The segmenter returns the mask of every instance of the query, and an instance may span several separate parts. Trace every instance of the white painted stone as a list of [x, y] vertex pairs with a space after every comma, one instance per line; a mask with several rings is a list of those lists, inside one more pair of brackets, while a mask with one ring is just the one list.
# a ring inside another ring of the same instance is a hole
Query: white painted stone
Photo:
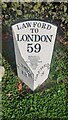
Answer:
[[33, 90], [34, 90], [39, 86], [48, 78], [50, 67], [52, 56], [55, 40], [57, 29], [57, 27], [49, 23], [42, 21], [38, 21], [34, 20], [32, 21], [27, 21], [19, 23], [16, 24], [12, 26], [13, 37], [14, 43], [15, 52], [17, 68], [18, 75], [21, 80]]
[[2, 78], [4, 75], [5, 70], [3, 66], [0, 66], [0, 80], [1, 82]]

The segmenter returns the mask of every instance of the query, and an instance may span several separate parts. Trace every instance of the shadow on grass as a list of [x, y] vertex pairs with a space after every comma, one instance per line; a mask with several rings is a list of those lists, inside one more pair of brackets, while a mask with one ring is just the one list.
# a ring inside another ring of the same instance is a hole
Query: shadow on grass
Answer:
[[14, 71], [17, 75], [16, 68], [15, 56], [14, 47], [13, 41], [12, 32], [11, 35], [8, 31], [4, 31], [2, 34], [2, 54], [3, 56], [8, 62], [11, 66], [13, 73]]

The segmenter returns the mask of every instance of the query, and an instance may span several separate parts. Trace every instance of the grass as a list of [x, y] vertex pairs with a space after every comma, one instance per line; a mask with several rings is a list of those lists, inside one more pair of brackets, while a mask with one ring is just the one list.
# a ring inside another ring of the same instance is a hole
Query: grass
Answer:
[[[67, 84], [68, 86], [67, 76], [68, 78], [68, 72], [67, 68], [68, 64], [67, 59], [68, 61], [68, 49], [67, 45], [63, 45], [59, 43], [56, 41], [55, 45], [54, 52], [52, 60], [50, 72], [48, 80], [39, 88], [36, 91], [32, 92], [23, 82], [22, 85], [22, 90], [20, 91], [18, 91], [17, 86], [18, 83], [21, 82], [20, 80], [12, 70], [12, 68], [9, 63], [10, 63], [9, 61], [10, 55], [8, 54], [7, 56], [6, 48], [3, 47], [3, 56], [5, 56], [5, 58], [3, 58], [2, 64], [5, 68], [5, 74], [2, 80], [2, 102], [3, 120], [39, 120], [43, 119], [45, 120], [49, 119], [48, 120], [56, 119], [54, 120], [67, 120], [68, 118], [68, 98], [67, 96], [68, 88]], [[9, 48], [8, 46], [8, 51], [10, 51]], [[13, 63], [13, 59], [11, 62]]]

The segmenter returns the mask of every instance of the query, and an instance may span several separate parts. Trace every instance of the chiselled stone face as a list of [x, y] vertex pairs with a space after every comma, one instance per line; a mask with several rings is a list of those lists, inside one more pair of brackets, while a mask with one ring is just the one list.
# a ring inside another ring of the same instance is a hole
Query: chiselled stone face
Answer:
[[22, 81], [26, 84], [33, 90], [35, 90], [37, 86], [40, 86], [48, 77], [49, 72], [50, 68], [50, 66], [53, 50], [54, 45], [55, 41], [56, 34], [57, 30], [57, 27], [49, 23], [42, 21], [38, 21], [34, 20], [32, 21], [25, 21], [21, 23], [16, 24], [12, 26], [13, 33], [14, 45], [15, 50], [16, 60], [18, 75]]

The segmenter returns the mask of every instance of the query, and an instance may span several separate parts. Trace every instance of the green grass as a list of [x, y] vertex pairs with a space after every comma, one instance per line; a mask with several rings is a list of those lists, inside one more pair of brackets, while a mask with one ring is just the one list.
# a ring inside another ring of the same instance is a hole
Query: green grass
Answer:
[[[20, 80], [19, 79], [12, 71], [13, 68], [14, 70], [15, 61], [13, 60], [14, 56], [13, 45], [11, 44], [12, 42], [12, 37], [11, 39], [8, 35], [7, 37], [9, 38], [4, 38], [2, 46], [3, 46], [3, 55], [5, 58], [6, 59], [3, 58], [3, 63], [0, 56], [0, 66], [2, 63], [5, 68], [5, 74], [2, 80], [2, 85], [0, 82], [0, 86], [2, 86], [2, 112], [0, 112], [1, 117], [3, 111], [3, 115], [2, 120], [68, 120], [68, 96], [67, 98], [68, 87], [68, 47], [67, 45], [63, 45], [59, 43], [56, 42], [52, 61], [51, 66], [51, 68], [48, 80], [44, 83], [44, 86], [39, 88], [34, 92], [33, 92], [27, 88], [25, 84], [23, 84], [23, 87], [21, 92], [18, 92], [17, 88], [17, 84]], [[3, 3], [2, 7], [3, 9], [3, 31], [10, 32], [11, 32], [10, 27], [13, 23], [20, 20], [21, 22], [23, 19], [27, 19], [29, 18], [33, 19], [33, 18], [37, 19], [38, 18], [42, 20], [43, 19], [47, 20], [51, 22], [55, 21], [55, 22], [58, 27], [58, 31], [62, 33], [58, 35], [63, 35], [63, 33], [64, 31], [64, 35], [67, 36], [67, 3], [62, 3], [57, 4], [49, 3], [40, 3], [40, 7], [38, 3], [36, 4], [31, 3], [23, 4], [23, 9], [21, 8], [22, 6], [22, 4], [14, 3], [10, 4]], [[59, 26], [60, 26], [63, 28], [63, 32], [62, 31]], [[12, 95], [8, 96], [9, 92]], [[21, 14], [21, 13], [25, 15], [23, 17]], [[37, 9], [39, 11], [36, 11], [36, 7]], [[5, 28], [9, 27], [8, 28], [8, 29]], [[58, 6], [59, 4], [59, 8]], [[11, 67], [10, 65], [11, 63]], [[12, 70], [11, 68], [12, 66]]]
[[[17, 84], [20, 80], [19, 79], [12, 71], [11, 67], [7, 61], [3, 57], [3, 61], [2, 63], [5, 68], [5, 74], [2, 81], [2, 101], [3, 107], [2, 105], [3, 115], [3, 120], [38, 120], [68, 120], [68, 100], [67, 93], [68, 89], [67, 74], [68, 76], [67, 67], [67, 50], [67, 46], [66, 46], [59, 44], [56, 43], [55, 46], [53, 57], [51, 65], [51, 71], [50, 69], [49, 79], [46, 81], [50, 81], [44, 83], [45, 85], [39, 89], [39, 88], [35, 91], [33, 92], [29, 89], [27, 88], [25, 84], [23, 84], [23, 87], [21, 92], [18, 92], [17, 88]], [[56, 84], [51, 85], [50, 83], [52, 81]], [[9, 96], [6, 94], [10, 93], [11, 95]]]

